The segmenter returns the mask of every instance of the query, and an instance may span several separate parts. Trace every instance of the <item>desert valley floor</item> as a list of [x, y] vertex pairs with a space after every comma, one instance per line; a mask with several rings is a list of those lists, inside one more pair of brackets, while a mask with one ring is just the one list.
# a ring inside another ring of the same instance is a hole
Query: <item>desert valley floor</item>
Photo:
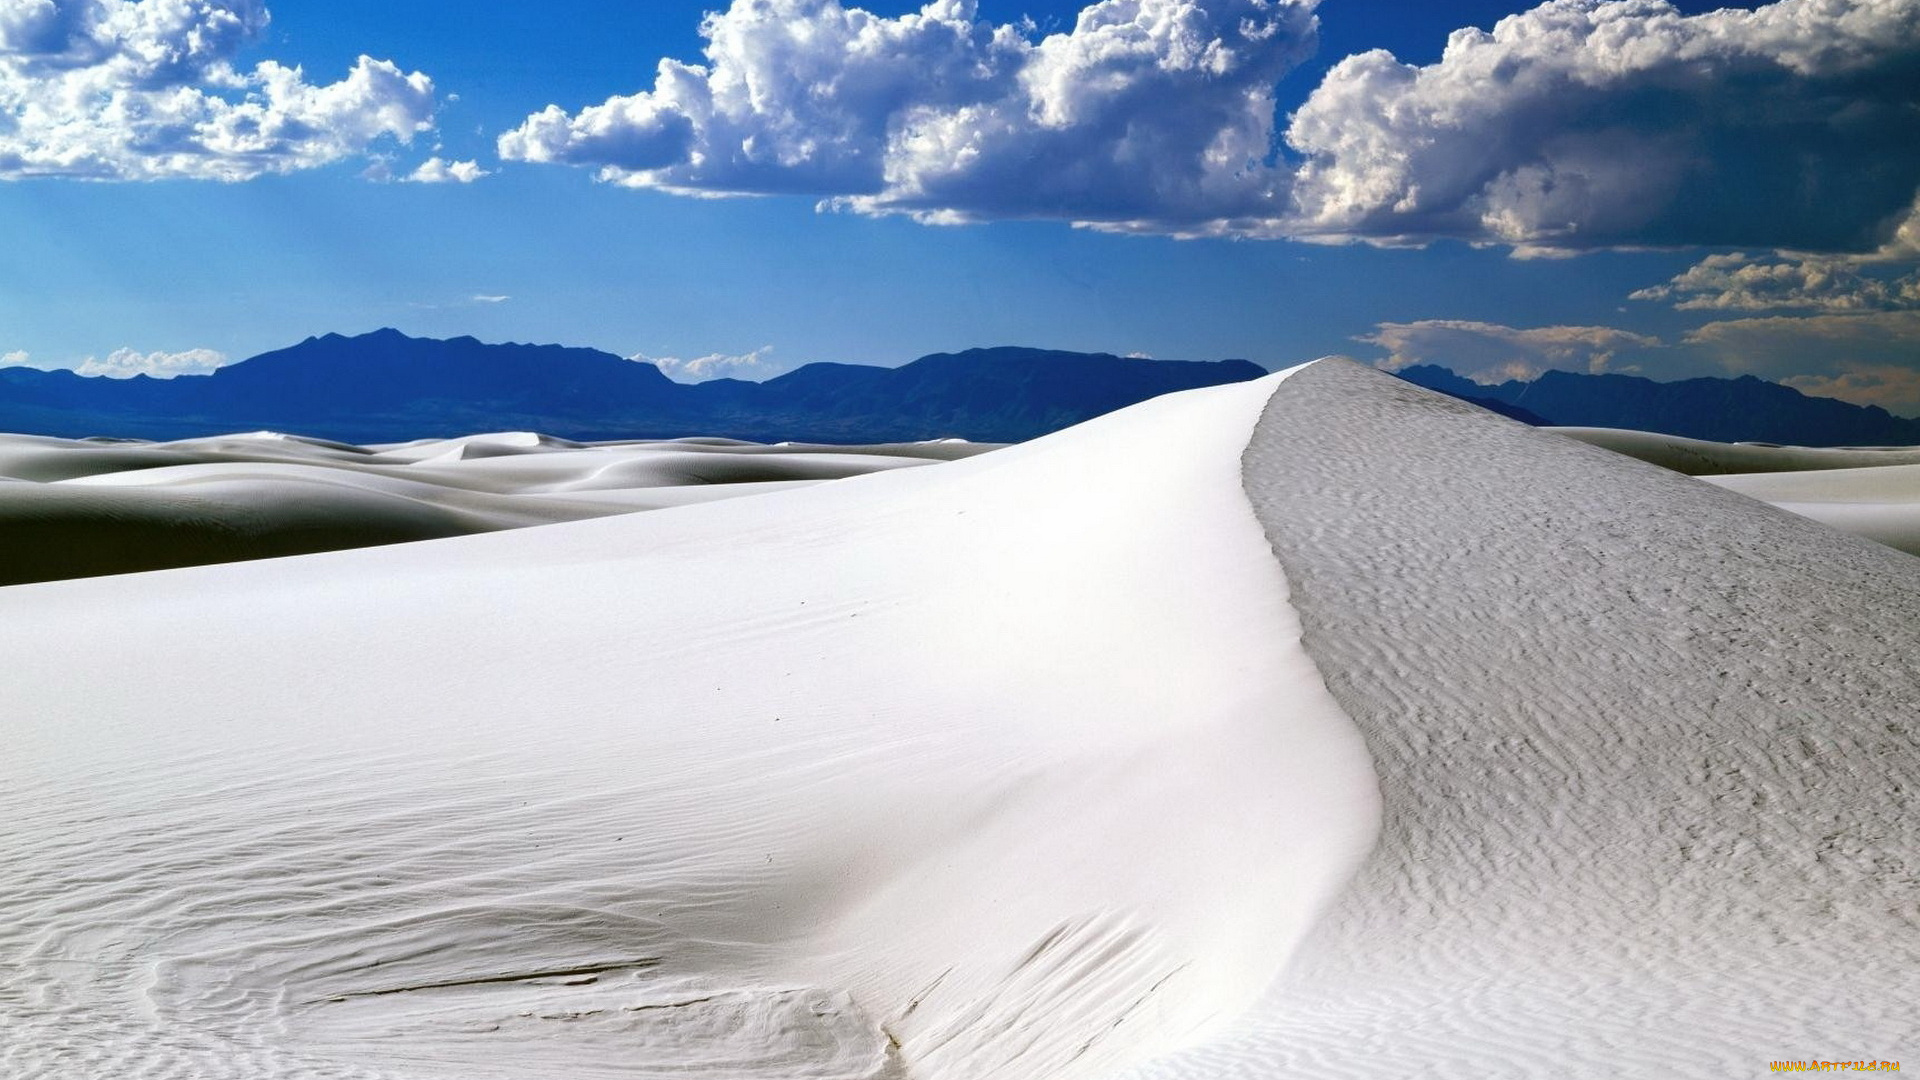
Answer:
[[1709, 459], [1698, 479], [1593, 444], [1627, 436], [1533, 430], [1343, 361], [1320, 361], [1263, 380], [1168, 396], [1004, 450], [941, 443], [848, 452], [686, 444], [616, 454], [508, 435], [372, 450], [255, 436], [199, 449], [0, 441], [0, 522], [87, 572], [125, 568], [88, 544], [99, 521], [128, 520], [216, 559], [280, 553], [259, 539], [300, 533], [302, 499], [369, 530], [348, 542], [439, 535], [421, 543], [1, 587], [0, 1075], [53, 1080], [574, 1080], [684, 1077], [981, 1080], [1760, 1076], [1774, 1060], [1911, 1059], [1920, 984], [1920, 568], [1913, 459], [1859, 453], [1635, 443], [1636, 457]]

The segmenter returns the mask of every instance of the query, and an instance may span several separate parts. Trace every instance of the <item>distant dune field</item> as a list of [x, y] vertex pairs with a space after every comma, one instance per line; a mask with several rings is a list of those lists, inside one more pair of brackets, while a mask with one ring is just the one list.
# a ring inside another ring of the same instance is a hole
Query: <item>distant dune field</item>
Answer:
[[302, 554], [553, 523], [756, 494], [871, 472], [969, 456], [995, 447], [956, 440], [869, 446], [765, 445], [717, 439], [582, 443], [522, 432], [365, 447], [267, 432], [159, 443], [0, 436], [0, 585]]
[[[364, 447], [267, 431], [161, 443], [0, 434], [0, 585], [268, 558], [501, 530], [759, 494], [872, 472], [967, 457], [999, 446], [958, 440], [857, 446], [749, 443], [721, 438], [582, 443], [522, 431]], [[1920, 448], [1818, 449], [1718, 443], [1612, 429], [1556, 428], [1548, 430], [1673, 469], [1911, 553], [1920, 554]]]
[[[1244, 383], [1170, 395], [991, 454], [958, 442], [844, 451], [703, 442], [584, 448], [519, 434], [369, 449], [264, 435], [169, 446], [7, 441], [0, 496], [75, 503], [72, 546], [143, 504], [168, 528], [227, 530], [263, 505], [465, 533], [408, 544], [0, 588], [0, 852], [0, 1074], [54, 1080], [534, 1080], [710, 1076], [754, 1080], [1253, 1080], [1761, 1075], [1771, 1060], [1901, 1059], [1920, 997], [1920, 560], [1686, 475], [1509, 421], [1341, 360]], [[1858, 504], [1894, 490], [1871, 469], [1775, 473], [1796, 483]]]

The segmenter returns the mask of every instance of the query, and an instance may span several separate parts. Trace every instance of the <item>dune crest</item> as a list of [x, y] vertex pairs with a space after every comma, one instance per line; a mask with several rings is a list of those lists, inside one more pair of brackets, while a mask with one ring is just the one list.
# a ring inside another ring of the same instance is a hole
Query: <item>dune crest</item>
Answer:
[[1775, 1060], [1901, 1060], [1920, 993], [1920, 678], [1920, 562], [1654, 466], [1504, 420], [1344, 361], [1321, 361], [1291, 377], [1275, 394], [1247, 452], [1247, 489], [1286, 568], [1311, 653], [1337, 699], [1364, 733], [1381, 778], [1385, 815], [1381, 843], [1246, 1026], [1208, 1047], [1128, 1075], [1138, 1078], [1754, 1076]]
[[1256, 998], [1362, 858], [1377, 830], [1378, 793], [1364, 747], [1301, 649], [1285, 583], [1241, 489], [1240, 453], [1278, 378], [1155, 401], [994, 455], [753, 498], [412, 545], [0, 589], [0, 643], [14, 663], [0, 706], [10, 751], [0, 759], [0, 1062], [8, 1073], [56, 1078], [513, 1078], [718, 1075], [896, 1080], [1046, 1080], [1100, 1076], [1216, 1032]]

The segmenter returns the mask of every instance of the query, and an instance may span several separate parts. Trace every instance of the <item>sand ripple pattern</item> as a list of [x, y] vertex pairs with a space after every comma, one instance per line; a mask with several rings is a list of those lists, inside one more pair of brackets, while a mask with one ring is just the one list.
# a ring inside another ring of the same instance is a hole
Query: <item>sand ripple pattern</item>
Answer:
[[[1304, 653], [1281, 573], [1241, 490], [1240, 455], [1277, 378], [1147, 402], [1055, 436], [977, 456], [742, 498], [421, 543], [0, 588], [0, 989], [0, 1076], [14, 1080], [1092, 1080], [1204, 1037], [1256, 1000], [1368, 852], [1378, 826], [1378, 791], [1363, 744]], [[572, 483], [588, 459], [565, 449], [475, 457], [502, 483]]]
[[1739, 1077], [1765, 1074], [1770, 1059], [1913, 1058], [1920, 981], [1920, 561], [1686, 478], [1494, 417], [1343, 361], [1319, 361], [1278, 389], [1245, 456], [1245, 484], [1291, 582], [1308, 650], [1367, 739], [1381, 778], [1386, 814], [1382, 842], [1255, 1017], [1239, 1034], [1140, 1074], [1158, 1077]]
[[[256, 751], [247, 755], [268, 779], [237, 782], [222, 755], [162, 756], [87, 779], [52, 774], [17, 791], [0, 839], [9, 856], [0, 877], [9, 918], [0, 929], [0, 954], [12, 958], [0, 983], [0, 1074], [12, 1078], [202, 1080], [427, 1078], [499, 1075], [496, 1057], [506, 1048], [515, 1074], [653, 1079], [684, 1075], [687, 1060], [744, 1080], [796, 1077], [884, 1080], [897, 1068], [882, 1034], [844, 992], [756, 982], [768, 951], [753, 942], [701, 936], [702, 915], [772, 886], [713, 832], [705, 856], [666, 841], [699, 828], [679, 798], [640, 786], [578, 793], [579, 776], [511, 767], [511, 761], [337, 758]], [[751, 809], [756, 799], [747, 781], [701, 783], [702, 796]]]

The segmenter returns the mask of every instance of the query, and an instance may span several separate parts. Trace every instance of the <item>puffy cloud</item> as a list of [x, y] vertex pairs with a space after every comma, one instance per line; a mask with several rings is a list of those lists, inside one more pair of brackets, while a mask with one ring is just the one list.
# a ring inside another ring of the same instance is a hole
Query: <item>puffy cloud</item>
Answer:
[[653, 364], [674, 380], [685, 383], [696, 383], [722, 378], [733, 378], [759, 381], [786, 372], [789, 367], [768, 359], [774, 348], [769, 344], [744, 354], [734, 355], [715, 353], [691, 359], [672, 357], [652, 357], [636, 353], [629, 360]]
[[1315, 37], [1314, 0], [1101, 0], [1083, 9], [1073, 30], [1031, 41], [1029, 28], [978, 22], [974, 0], [933, 0], [919, 11], [888, 19], [832, 0], [738, 0], [703, 22], [706, 64], [660, 61], [652, 88], [571, 113], [552, 105], [498, 139], [503, 159], [589, 166], [608, 182], [697, 194], [801, 193], [865, 213], [908, 213], [931, 222], [1007, 217], [1057, 217], [1117, 227], [1183, 232], [1234, 231], [1241, 221], [1269, 218], [1285, 210], [1286, 171], [1270, 166], [1277, 80], [1310, 51]]
[[1492, 31], [1458, 30], [1435, 65], [1410, 66], [1381, 50], [1346, 58], [1291, 118], [1286, 142], [1306, 158], [1293, 187], [1300, 216], [1284, 225], [1287, 232], [1417, 242], [1439, 237], [1556, 248], [1646, 244], [1784, 247], [1812, 251], [1867, 250], [1882, 242], [1920, 186], [1920, 24], [1913, 0], [1785, 0], [1762, 8], [1684, 16], [1663, 0], [1556, 0], [1500, 21]]
[[1685, 16], [1665, 0], [1553, 0], [1484, 30], [1457, 30], [1438, 63], [1413, 67], [1380, 50], [1341, 61], [1287, 123], [1284, 148], [1275, 143], [1275, 83], [1313, 47], [1316, 0], [1097, 0], [1070, 30], [1035, 40], [1031, 28], [979, 22], [973, 0], [935, 0], [917, 12], [887, 19], [833, 0], [736, 0], [704, 21], [705, 64], [659, 61], [651, 88], [572, 112], [551, 105], [497, 141], [503, 159], [589, 166], [608, 182], [701, 195], [799, 193], [863, 213], [907, 213], [929, 222], [1048, 216], [1119, 230], [1406, 243], [1453, 237], [1544, 255], [1607, 246], [1702, 245], [1862, 252], [1886, 241], [1920, 186], [1920, 26], [1911, 0], [1785, 0], [1759, 8]]
[[1920, 308], [1920, 202], [1902, 215], [1886, 243], [1872, 253], [1831, 255], [1779, 252], [1761, 258], [1740, 253], [1710, 255], [1663, 285], [1637, 290], [1630, 298], [1642, 300], [1673, 300], [1676, 309], [1754, 311], [1780, 309], [1807, 309], [1833, 313]]
[[184, 375], [197, 375], [210, 373], [228, 362], [226, 355], [213, 350], [201, 348], [172, 353], [159, 351], [142, 353], [127, 347], [112, 352], [104, 359], [89, 356], [72, 370], [81, 375], [129, 378], [142, 374], [163, 379]]
[[428, 77], [364, 55], [338, 83], [309, 84], [302, 70], [269, 60], [243, 71], [232, 63], [241, 47], [259, 38], [268, 24], [268, 10], [257, 0], [5, 0], [0, 5], [0, 177], [57, 176], [104, 180], [185, 178], [233, 181], [313, 167], [362, 153], [383, 137], [406, 142], [433, 124], [434, 90]]
[[1663, 285], [1635, 291], [1630, 297], [1641, 300], [1674, 300], [1677, 309], [1754, 311], [1778, 309], [1808, 309], [1837, 312], [1920, 307], [1920, 270], [1896, 276], [1876, 276], [1859, 261], [1842, 257], [1784, 257], [1756, 258], [1743, 253], [1711, 255]]
[[466, 184], [493, 174], [479, 166], [476, 161], [447, 161], [437, 156], [432, 156], [406, 177], [407, 182], [436, 184], [441, 183], [455, 183]]
[[1530, 380], [1552, 369], [1590, 373], [1638, 371], [1637, 365], [1615, 363], [1623, 353], [1632, 358], [1663, 346], [1659, 339], [1614, 328], [1585, 326], [1555, 326], [1523, 329], [1485, 322], [1458, 320], [1424, 320], [1412, 322], [1379, 324], [1374, 333], [1355, 339], [1385, 349], [1388, 355], [1378, 365], [1392, 371], [1419, 364], [1436, 364], [1479, 383], [1494, 384], [1510, 379]]
[[[229, 362], [225, 355], [214, 350], [201, 348], [169, 353], [162, 351], [142, 353], [130, 348], [113, 350], [105, 359], [89, 356], [71, 368], [79, 375], [129, 378], [143, 374], [158, 378], [209, 373]], [[18, 350], [0, 354], [0, 366], [29, 366], [44, 370], [54, 370], [49, 365], [33, 363], [27, 351]]]

